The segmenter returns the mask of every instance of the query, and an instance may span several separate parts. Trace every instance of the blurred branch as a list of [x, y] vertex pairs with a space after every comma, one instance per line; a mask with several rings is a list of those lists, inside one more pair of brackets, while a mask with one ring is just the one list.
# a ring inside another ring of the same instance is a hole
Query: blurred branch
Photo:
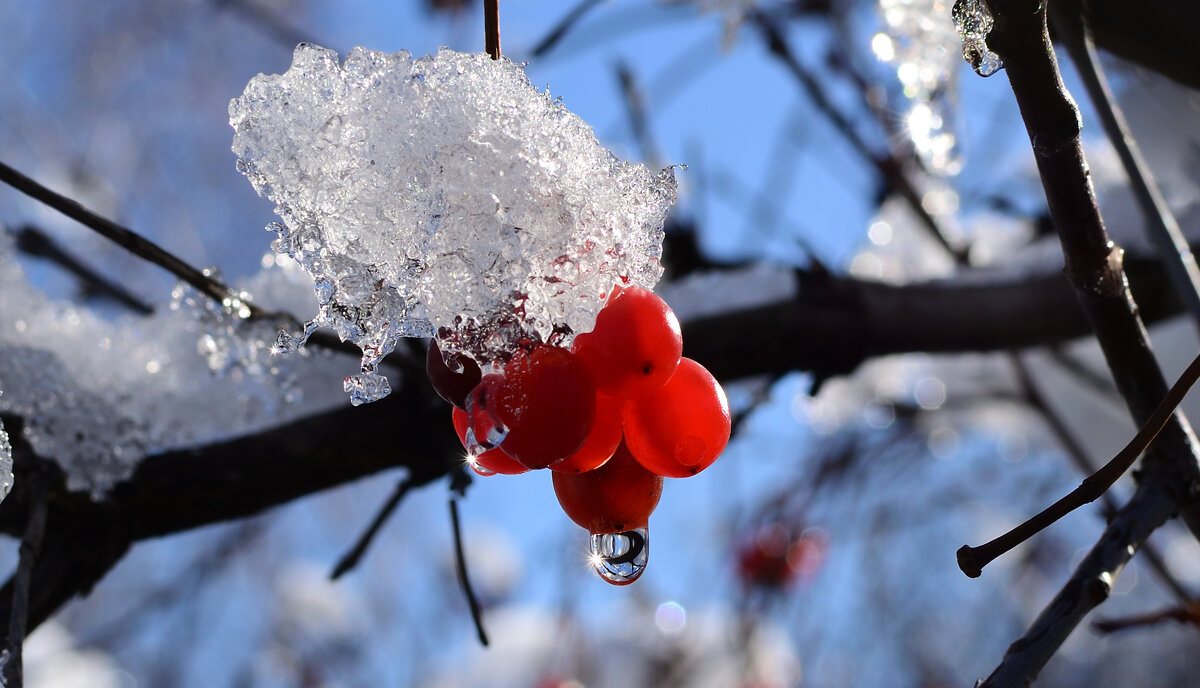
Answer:
[[637, 141], [644, 161], [650, 169], [659, 169], [661, 157], [658, 152], [649, 127], [644, 94], [638, 86], [636, 77], [627, 62], [619, 60], [616, 65], [616, 69], [631, 129]]
[[1052, 15], [1054, 27], [1062, 38], [1082, 80], [1107, 136], [1117, 152], [1131, 185], [1146, 224], [1146, 230], [1161, 259], [1181, 301], [1192, 316], [1193, 325], [1200, 330], [1200, 268], [1172, 212], [1164, 199], [1112, 93], [1098, 58], [1092, 38], [1080, 16], [1055, 10]]
[[229, 8], [234, 11], [250, 25], [281, 45], [290, 50], [301, 43], [311, 43], [323, 45], [328, 45], [318, 41], [311, 35], [303, 32], [288, 23], [284, 18], [251, 0], [214, 0], [215, 6], [219, 9]]
[[539, 57], [550, 51], [591, 9], [599, 5], [603, 0], [577, 0], [576, 4], [570, 10], [531, 51], [530, 57]]
[[1172, 621], [1193, 626], [1200, 630], [1200, 602], [1190, 601], [1183, 606], [1135, 616], [1116, 619], [1098, 621], [1092, 624], [1099, 633], [1107, 633], [1134, 628], [1161, 624], [1167, 621]]
[[394, 511], [414, 484], [406, 477], [397, 484], [392, 494], [381, 507], [366, 530], [362, 533], [354, 545], [338, 562], [330, 574], [330, 579], [335, 580], [355, 567], [366, 552], [378, 531]]
[[27, 225], [10, 232], [14, 235], [16, 248], [27, 255], [42, 258], [52, 262], [78, 278], [85, 293], [105, 296], [133, 311], [142, 315], [147, 315], [153, 312], [153, 307], [142, 301], [120, 285], [106, 278], [76, 258], [64, 249], [50, 236], [33, 225]]
[[952, 244], [940, 225], [924, 206], [922, 196], [906, 173], [904, 163], [889, 153], [879, 154], [865, 141], [849, 118], [837, 108], [820, 83], [804, 66], [792, 51], [784, 35], [772, 17], [758, 12], [754, 18], [764, 36], [768, 49], [786, 65], [812, 103], [828, 120], [834, 128], [868, 164], [874, 167], [884, 181], [906, 201], [920, 222], [937, 242], [961, 264], [967, 264], [966, 249]]
[[[819, 270], [797, 271], [798, 293], [792, 300], [682, 322], [686, 355], [704, 363], [720, 380], [800, 370], [842, 374], [852, 371], [863, 361], [876, 356], [915, 351], [939, 353], [1005, 350], [1050, 345], [1090, 334], [1091, 329], [1068, 282], [1059, 271], [983, 279], [966, 272], [961, 279], [902, 285], [894, 285], [829, 274]], [[1142, 312], [1149, 320], [1158, 320], [1178, 312], [1179, 307], [1156, 261], [1129, 261], [1131, 274], [1135, 272], [1144, 297]], [[747, 335], [754, 341], [747, 347]]]
[[[1110, 242], [1095, 200], [1079, 138], [1080, 116], [1061, 79], [1047, 32], [1045, 5], [1037, 0], [991, 0], [996, 25], [987, 40], [1004, 61], [1014, 95], [1026, 125], [1052, 217], [1062, 243], [1067, 275], [1074, 285], [1121, 392], [1137, 425], [1144, 426], [1166, 394], [1166, 383], [1154, 357], [1123, 272], [1121, 251]], [[1173, 414], [1144, 459], [1140, 486], [1050, 605], [1045, 608], [1024, 636], [1010, 647], [1001, 663], [981, 686], [1027, 686], [1084, 616], [1105, 599], [1125, 563], [1156, 528], [1181, 509], [1189, 508], [1200, 484], [1193, 434], [1182, 414]]]
[[1121, 0], [1055, 0], [1056, 11], [1060, 5], [1063, 12], [1081, 16], [1100, 47], [1126, 59], [1158, 72], [1184, 85], [1200, 89], [1200, 54], [1195, 49], [1195, 27], [1200, 25], [1200, 3], [1171, 0], [1142, 0], [1132, 3]]

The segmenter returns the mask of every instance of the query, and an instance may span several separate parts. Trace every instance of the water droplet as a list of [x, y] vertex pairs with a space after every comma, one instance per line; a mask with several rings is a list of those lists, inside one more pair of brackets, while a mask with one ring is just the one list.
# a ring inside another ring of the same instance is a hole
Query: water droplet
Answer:
[[598, 574], [607, 582], [614, 585], [627, 585], [638, 579], [645, 570], [648, 560], [649, 549], [648, 528], [641, 528], [617, 533], [591, 533], [589, 547], [590, 552], [589, 561]]
[[466, 399], [465, 410], [468, 419], [472, 419], [468, 424], [464, 439], [468, 453], [473, 457], [477, 457], [487, 451], [495, 448], [500, 445], [507, 435], [508, 427], [496, 420], [488, 410], [486, 389], [477, 394], [469, 394]]

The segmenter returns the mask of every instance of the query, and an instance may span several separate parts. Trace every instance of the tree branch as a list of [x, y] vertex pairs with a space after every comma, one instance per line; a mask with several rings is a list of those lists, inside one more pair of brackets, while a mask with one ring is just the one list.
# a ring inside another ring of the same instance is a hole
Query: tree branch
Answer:
[[[1097, 206], [1079, 139], [1081, 124], [1077, 108], [1064, 88], [1047, 31], [1045, 4], [1037, 0], [991, 0], [996, 24], [987, 42], [1003, 60], [1032, 145], [1050, 211], [1062, 242], [1067, 274], [1077, 292], [1119, 389], [1137, 425], [1143, 426], [1168, 389], [1154, 356], [1123, 272], [1121, 251], [1110, 242]], [[1120, 512], [1062, 590], [1021, 639], [1015, 642], [984, 686], [1028, 686], [1083, 617], [1106, 598], [1113, 582], [1133, 553], [1160, 524], [1194, 500], [1200, 480], [1193, 434], [1182, 414], [1175, 413], [1143, 460], [1142, 482], [1130, 503]]]

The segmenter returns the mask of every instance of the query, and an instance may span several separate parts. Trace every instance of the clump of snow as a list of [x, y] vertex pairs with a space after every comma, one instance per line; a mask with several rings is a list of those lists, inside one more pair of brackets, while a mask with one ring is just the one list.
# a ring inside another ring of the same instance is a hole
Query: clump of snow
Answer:
[[[278, 323], [240, 318], [186, 287], [175, 288], [170, 306], [157, 309], [152, 315], [105, 318], [78, 304], [53, 301], [29, 284], [14, 254], [11, 236], [0, 231], [0, 390], [0, 411], [23, 418], [22, 437], [37, 455], [58, 462], [66, 472], [68, 488], [100, 495], [130, 475], [144, 456], [180, 447], [198, 445], [260, 430], [338, 405], [344, 399], [336, 391], [338, 359], [313, 351], [287, 358], [270, 355]], [[290, 260], [270, 254], [259, 274], [240, 286], [256, 295], [256, 301], [268, 308], [311, 306], [311, 279]], [[12, 479], [0, 458], [0, 489]]]
[[281, 332], [278, 348], [295, 349], [317, 326], [328, 326], [363, 350], [361, 373], [344, 380], [354, 404], [380, 399], [389, 389], [375, 368], [402, 337], [438, 337], [445, 352], [464, 352], [485, 364], [504, 360], [522, 337], [567, 344], [574, 334], [589, 331], [606, 295], [615, 283], [628, 282], [649, 288], [659, 279], [663, 220], [677, 193], [672, 169], [655, 174], [642, 165], [621, 162], [598, 143], [590, 127], [547, 93], [536, 90], [519, 64], [449, 49], [415, 60], [405, 51], [389, 54], [354, 48], [342, 64], [334, 51], [301, 43], [286, 74], [256, 76], [229, 106], [238, 166], [259, 193], [276, 202], [275, 250], [291, 257], [313, 276], [320, 309], [299, 338]]

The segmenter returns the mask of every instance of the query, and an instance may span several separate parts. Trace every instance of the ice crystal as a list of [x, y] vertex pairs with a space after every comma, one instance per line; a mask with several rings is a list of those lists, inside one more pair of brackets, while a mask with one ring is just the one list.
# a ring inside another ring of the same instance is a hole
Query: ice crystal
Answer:
[[993, 28], [994, 20], [989, 8], [984, 0], [957, 0], [952, 10], [952, 14], [955, 27], [961, 37], [963, 57], [981, 77], [989, 77], [1004, 67], [1000, 57], [987, 46], [987, 38]]
[[301, 43], [286, 74], [256, 76], [229, 106], [238, 166], [259, 193], [276, 202], [275, 251], [289, 255], [314, 277], [319, 311], [302, 333], [279, 336], [275, 350], [294, 350], [317, 326], [328, 326], [363, 350], [361, 374], [347, 377], [343, 385], [355, 404], [381, 397], [389, 388], [374, 369], [402, 337], [437, 335], [445, 352], [463, 351], [485, 364], [505, 358], [523, 337], [566, 345], [574, 334], [588, 331], [613, 284], [627, 282], [651, 288], [661, 275], [662, 223], [677, 190], [671, 169], [655, 174], [643, 166], [619, 161], [598, 143], [590, 127], [547, 93], [538, 91], [514, 62], [445, 50], [415, 60], [406, 52], [386, 54], [355, 47], [341, 64], [333, 51]]

